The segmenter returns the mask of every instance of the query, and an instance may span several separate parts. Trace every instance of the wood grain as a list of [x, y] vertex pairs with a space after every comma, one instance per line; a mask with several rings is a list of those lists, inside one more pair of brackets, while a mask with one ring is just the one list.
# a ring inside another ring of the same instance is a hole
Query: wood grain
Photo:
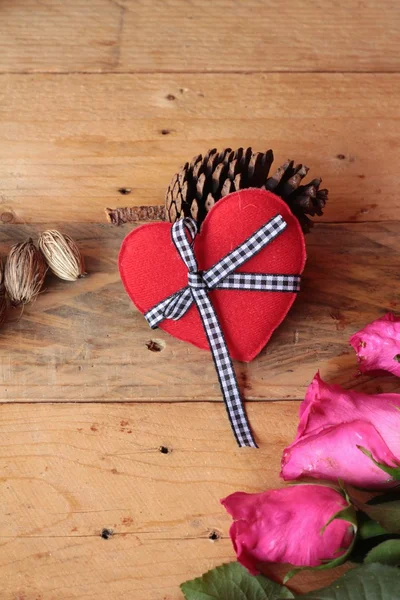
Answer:
[[[228, 537], [229, 519], [218, 503], [221, 497], [238, 489], [257, 491], [282, 484], [278, 476], [281, 451], [295, 436], [298, 402], [318, 367], [327, 380], [364, 391], [400, 391], [396, 377], [356, 377], [356, 360], [347, 340], [354, 331], [390, 310], [399, 310], [399, 245], [400, 223], [399, 178], [400, 13], [397, 0], [289, 0], [279, 5], [271, 0], [217, 0], [213, 2], [173, 0], [1, 0], [0, 5], [0, 254], [4, 257], [12, 244], [53, 225], [76, 238], [86, 257], [90, 277], [72, 284], [49, 277], [42, 295], [22, 313], [13, 311], [1, 332], [0, 391], [0, 556], [1, 600], [182, 600], [178, 584], [235, 557]], [[105, 207], [161, 206], [169, 180], [182, 163], [208, 148], [246, 145], [260, 151], [273, 147], [277, 166], [289, 157], [311, 166], [310, 178], [320, 176], [331, 195], [323, 220], [307, 238], [309, 258], [302, 291], [289, 316], [254, 363], [235, 365], [260, 450], [236, 449], [209, 354], [149, 329], [121, 287], [116, 264], [119, 245], [130, 228], [106, 224]], [[320, 587], [339, 575], [338, 571], [300, 576], [292, 582], [296, 592]], [[104, 527], [113, 532], [107, 541], [100, 536]]]
[[[19, 310], [12, 310], [1, 336], [3, 359], [0, 365], [0, 400], [5, 402], [74, 401], [146, 401], [205, 400], [222, 401], [214, 367], [209, 353], [177, 340], [160, 330], [151, 332], [143, 317], [132, 305], [121, 284], [116, 263], [120, 243], [130, 227], [114, 227], [110, 225], [63, 225], [51, 223], [47, 227], [57, 226], [76, 239], [86, 258], [89, 277], [71, 284], [49, 277], [41, 296], [21, 314]], [[250, 400], [303, 398], [306, 387], [318, 368], [324, 377], [348, 387], [373, 391], [400, 390], [398, 377], [355, 377], [357, 370], [355, 354], [348, 344], [349, 336], [370, 321], [399, 306], [399, 245], [400, 223], [319, 224], [307, 237], [308, 257], [302, 290], [291, 312], [260, 356], [249, 364], [237, 363], [236, 369], [244, 396]], [[1, 226], [0, 252], [4, 255], [12, 244], [40, 231], [40, 226]], [[151, 340], [156, 341], [155, 352]]]
[[324, 1], [290, 0], [278, 5], [272, 0], [247, 0], [243, 2], [220, 0], [205, 5], [202, 0], [185, 3], [180, 0], [93, 0], [89, 3], [84, 0], [44, 0], [3, 0], [1, 4], [0, 71], [7, 72], [163, 72], [189, 71], [193, 72], [350, 71], [397, 71], [400, 65], [398, 42], [400, 31], [400, 17], [397, 0], [362, 0], [340, 0], [334, 3]]
[[[259, 450], [236, 448], [227, 423], [223, 406], [209, 403], [136, 405], [4, 405], [0, 414], [0, 484], [2, 523], [0, 535], [0, 576], [2, 583], [2, 600], [32, 599], [49, 600], [123, 599], [146, 600], [181, 600], [178, 584], [217, 565], [235, 559], [228, 534], [230, 519], [219, 503], [219, 499], [237, 490], [252, 492], [283, 485], [278, 476], [281, 451], [293, 437], [297, 423], [297, 402], [250, 405], [249, 414], [262, 445]], [[339, 575], [335, 573], [304, 575], [293, 579], [294, 590], [305, 590], [321, 586]], [[101, 532], [106, 527], [114, 532], [108, 540], [102, 539]], [[159, 451], [160, 445], [169, 449], [165, 455]], [[210, 534], [217, 533], [217, 540], [211, 542]]]
[[[252, 145], [257, 150], [274, 148], [277, 166], [290, 157], [311, 167], [310, 177], [322, 176], [324, 185], [330, 189], [330, 199], [323, 218], [328, 222], [400, 219], [398, 156], [400, 144], [400, 126], [398, 118], [398, 98], [400, 94], [400, 75], [336, 74], [211, 75], [0, 75], [0, 219], [4, 222], [45, 223], [51, 221], [102, 222], [105, 207], [162, 204], [168, 183], [180, 165], [193, 156], [212, 147]], [[130, 195], [120, 195], [119, 188], [130, 188]], [[238, 89], [245, 89], [247, 94], [238, 94]]]

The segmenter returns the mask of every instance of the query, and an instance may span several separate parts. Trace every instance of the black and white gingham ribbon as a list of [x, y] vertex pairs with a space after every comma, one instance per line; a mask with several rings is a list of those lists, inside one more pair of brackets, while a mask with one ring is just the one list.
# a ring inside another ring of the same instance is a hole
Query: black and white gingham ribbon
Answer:
[[173, 224], [171, 232], [172, 238], [178, 253], [188, 269], [188, 285], [160, 302], [146, 313], [145, 317], [151, 327], [156, 328], [161, 321], [167, 318], [177, 320], [183, 316], [194, 302], [199, 312], [208, 341], [215, 365], [228, 414], [235, 437], [239, 446], [257, 447], [249, 426], [229, 352], [217, 316], [208, 296], [208, 291], [212, 289], [222, 289], [260, 291], [299, 292], [300, 275], [245, 273], [234, 273], [236, 269], [252, 257], [283, 232], [287, 225], [282, 216], [278, 214], [261, 227], [246, 240], [205, 272], [199, 271], [193, 248], [197, 230], [196, 222], [190, 218], [180, 220]]

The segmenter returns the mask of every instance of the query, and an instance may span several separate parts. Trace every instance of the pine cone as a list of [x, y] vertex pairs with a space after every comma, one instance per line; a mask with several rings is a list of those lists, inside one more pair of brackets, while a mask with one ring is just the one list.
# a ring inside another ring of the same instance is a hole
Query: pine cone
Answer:
[[166, 194], [166, 211], [169, 221], [173, 222], [186, 216], [192, 216], [200, 225], [211, 208], [220, 198], [234, 191], [251, 187], [267, 189], [282, 197], [299, 220], [304, 232], [308, 232], [313, 224], [309, 216], [322, 215], [328, 198], [328, 190], [324, 189], [320, 190], [321, 179], [315, 179], [305, 185], [299, 185], [308, 172], [308, 167], [288, 160], [269, 177], [269, 173], [274, 157], [271, 149], [263, 153], [253, 152], [252, 148], [232, 150], [228, 148], [219, 153], [215, 148], [204, 155], [197, 155], [191, 162], [187, 162], [172, 179]]

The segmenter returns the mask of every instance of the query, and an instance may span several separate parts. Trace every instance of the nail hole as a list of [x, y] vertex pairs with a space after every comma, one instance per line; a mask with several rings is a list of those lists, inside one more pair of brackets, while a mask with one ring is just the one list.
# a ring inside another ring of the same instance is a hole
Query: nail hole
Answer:
[[165, 344], [163, 341], [159, 340], [148, 340], [150, 341], [146, 342], [146, 347], [152, 352], [160, 352], [165, 348]]
[[166, 135], [170, 134], [170, 130], [168, 129], [162, 129], [161, 132], [162, 135]]
[[166, 99], [170, 101], [173, 101], [177, 98], [172, 94], [168, 94], [166, 97]]
[[220, 539], [221, 538], [221, 534], [218, 532], [214, 530], [209, 534], [208, 538], [213, 541], [216, 541]]
[[163, 454], [169, 454], [171, 451], [168, 447], [164, 446], [160, 446], [159, 449], [159, 451]]
[[113, 530], [107, 528], [103, 528], [105, 529], [102, 529], [101, 534], [100, 533], [102, 539], [107, 540], [111, 537], [113, 536]]
[[343, 154], [337, 154], [337, 159], [342, 160], [343, 160], [347, 157]]
[[119, 188], [118, 191], [121, 195], [127, 195], [131, 193], [132, 191], [132, 189], [131, 188], [127, 188], [123, 187], [124, 188]]

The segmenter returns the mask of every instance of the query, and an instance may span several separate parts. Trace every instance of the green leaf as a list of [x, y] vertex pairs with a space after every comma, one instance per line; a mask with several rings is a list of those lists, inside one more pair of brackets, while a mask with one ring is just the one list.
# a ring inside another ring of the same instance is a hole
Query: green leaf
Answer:
[[395, 361], [400, 362], [400, 354], [396, 354], [394, 357], [394, 359]]
[[379, 494], [370, 499], [367, 503], [369, 505], [373, 505], [385, 503], [400, 500], [400, 484], [391, 488], [387, 491]]
[[390, 540], [387, 540], [376, 546], [369, 552], [364, 560], [364, 564], [376, 563], [380, 563], [388, 565], [396, 566], [400, 565], [400, 539], [394, 539]]
[[381, 526], [379, 522], [371, 518], [364, 512], [360, 510], [358, 513], [358, 537], [364, 540], [384, 535], [388, 533], [386, 529]]
[[387, 533], [394, 534], [400, 534], [400, 500], [397, 500], [373, 505], [369, 503], [360, 505], [360, 509], [381, 526]]
[[364, 454], [379, 468], [391, 476], [392, 479], [396, 481], [400, 481], [400, 467], [390, 467], [386, 465], [375, 460], [372, 455], [367, 449], [362, 446], [357, 445], [357, 448]]
[[351, 554], [355, 546], [357, 535], [358, 525], [356, 512], [353, 506], [351, 504], [331, 517], [322, 530], [321, 535], [331, 522], [337, 519], [348, 521], [353, 527], [354, 534], [352, 542], [348, 549], [341, 555], [335, 559], [332, 560], [315, 567], [298, 567], [293, 569], [287, 573], [284, 579], [285, 584], [288, 580], [298, 573], [305, 570], [314, 571], [324, 570], [334, 568], [342, 564], [351, 558]]
[[280, 600], [293, 599], [294, 596], [287, 588], [276, 583], [263, 576], [253, 576], [242, 566], [236, 562], [232, 562], [218, 567], [204, 574], [203, 576], [184, 583], [180, 586], [186, 600]]
[[384, 535], [386, 536], [382, 536], [366, 539], [362, 539], [358, 537], [354, 548], [350, 558], [350, 562], [360, 564], [364, 563], [366, 557], [371, 550], [377, 546], [388, 540], [393, 539], [388, 535]]
[[378, 563], [374, 563], [350, 570], [343, 576], [335, 581], [327, 587], [300, 596], [296, 596], [296, 600], [399, 600], [400, 580], [400, 569]]

